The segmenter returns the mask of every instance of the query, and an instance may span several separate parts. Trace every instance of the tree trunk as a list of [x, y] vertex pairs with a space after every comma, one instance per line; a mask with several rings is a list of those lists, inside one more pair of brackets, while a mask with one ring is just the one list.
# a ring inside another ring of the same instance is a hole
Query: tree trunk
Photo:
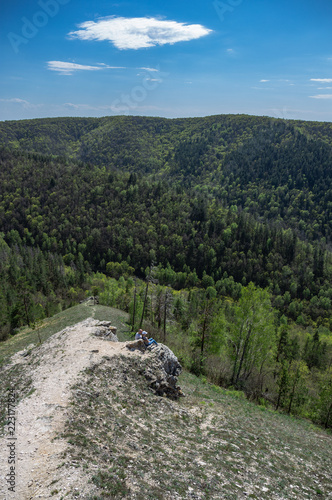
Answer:
[[163, 326], [163, 341], [165, 344], [166, 340], [166, 328], [167, 310], [167, 289], [165, 293], [164, 308]]
[[299, 370], [297, 370], [295, 376], [295, 378], [292, 390], [290, 397], [290, 400], [288, 408], [288, 414], [292, 413], [291, 412], [291, 409], [295, 393], [296, 387], [300, 377], [299, 376]]
[[236, 385], [238, 382], [238, 381], [242, 367], [246, 352], [249, 342], [251, 335], [251, 324], [250, 326], [244, 344], [239, 367], [236, 378], [235, 383]]
[[147, 279], [147, 283], [145, 293], [145, 295], [143, 307], [142, 314], [140, 322], [139, 328], [143, 328], [142, 327], [144, 316], [146, 306], [148, 291], [149, 284], [150, 278], [150, 272], [149, 275]]
[[28, 309], [26, 296], [24, 294], [23, 299], [24, 305], [26, 317], [26, 320], [29, 327], [31, 326], [30, 323], [30, 321], [28, 313]]
[[203, 370], [203, 360], [205, 341], [207, 325], [207, 322], [208, 308], [207, 304], [205, 305], [204, 318], [202, 330], [201, 342], [200, 357], [200, 372], [204, 371]]
[[135, 283], [134, 296], [133, 309], [132, 326], [132, 331], [134, 331], [135, 325], [135, 321], [136, 305], [136, 292], [137, 294], [136, 285], [136, 280], [135, 278]]
[[231, 380], [231, 384], [234, 385], [236, 371], [238, 359], [239, 359], [240, 348], [241, 344], [242, 334], [244, 326], [244, 321], [241, 326], [240, 335], [240, 339], [238, 347], [234, 342], [235, 350], [235, 358]]
[[326, 430], [328, 428], [329, 420], [331, 415], [332, 409], [332, 403], [331, 403], [328, 410], [327, 415], [325, 422], [325, 426]]

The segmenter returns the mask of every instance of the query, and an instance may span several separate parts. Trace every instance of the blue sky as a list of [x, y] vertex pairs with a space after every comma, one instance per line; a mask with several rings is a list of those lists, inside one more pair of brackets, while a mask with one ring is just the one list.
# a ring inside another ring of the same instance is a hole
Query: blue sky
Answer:
[[0, 101], [0, 120], [63, 116], [112, 116], [121, 114], [170, 117], [192, 117], [226, 113], [260, 115], [293, 119], [332, 121], [332, 0], [132, 0], [115, 2], [103, 0], [13, 0], [0, 5], [1, 32]]

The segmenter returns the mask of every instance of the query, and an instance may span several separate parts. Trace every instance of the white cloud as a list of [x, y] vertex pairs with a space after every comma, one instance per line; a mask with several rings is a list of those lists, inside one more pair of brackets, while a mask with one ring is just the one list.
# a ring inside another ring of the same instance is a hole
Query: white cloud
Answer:
[[20, 104], [24, 107], [27, 108], [32, 106], [28, 101], [18, 98], [12, 98], [8, 99], [0, 99], [1, 102], [14, 103]]
[[69, 107], [76, 109], [80, 109], [89, 110], [98, 109], [87, 104], [76, 104], [68, 102], [69, 103], [64, 103], [64, 106]]
[[270, 80], [265, 79], [261, 79], [260, 82], [261, 83], [269, 82]]
[[160, 70], [153, 68], [145, 67], [141, 67], [136, 69], [144, 70], [150, 72], [157, 72]]
[[103, 63], [98, 63], [98, 66], [83, 65], [69, 62], [57, 61], [47, 61], [48, 69], [59, 72], [60, 74], [67, 75], [72, 75], [74, 71], [93, 71], [107, 69], [125, 69], [121, 67], [115, 67], [109, 66]]
[[323, 79], [316, 79], [313, 78], [309, 80], [312, 81], [322, 83], [332, 83], [332, 77], [330, 80], [329, 78]]
[[142, 18], [128, 18], [111, 16], [113, 17], [101, 18], [96, 21], [88, 21], [77, 26], [81, 29], [69, 33], [69, 38], [77, 38], [81, 40], [86, 40], [109, 41], [119, 49], [136, 49], [153, 47], [157, 45], [173, 44], [178, 42], [191, 40], [200, 38], [207, 35], [212, 31], [199, 24], [188, 25], [188, 24], [146, 17]]
[[332, 94], [319, 94], [321, 95], [309, 96], [310, 98], [319, 99], [332, 99]]

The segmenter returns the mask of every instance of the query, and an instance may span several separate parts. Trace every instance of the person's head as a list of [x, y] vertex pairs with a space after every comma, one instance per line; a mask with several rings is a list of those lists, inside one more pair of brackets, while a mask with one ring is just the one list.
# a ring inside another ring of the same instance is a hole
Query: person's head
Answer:
[[144, 330], [140, 329], [139, 328], [138, 333], [142, 334], [144, 332], [142, 331]]

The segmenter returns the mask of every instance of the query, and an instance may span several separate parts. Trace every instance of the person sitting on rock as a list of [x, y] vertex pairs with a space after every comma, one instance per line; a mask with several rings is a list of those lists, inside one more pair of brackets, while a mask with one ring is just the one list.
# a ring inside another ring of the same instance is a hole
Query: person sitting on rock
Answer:
[[135, 340], [138, 340], [143, 338], [142, 334], [143, 332], [142, 328], [141, 330], [140, 328], [137, 333], [135, 335]]
[[148, 337], [148, 333], [146, 331], [142, 331], [142, 337], [146, 346], [147, 347], [148, 347], [153, 344], [158, 345], [158, 343], [152, 338], [149, 339]]

